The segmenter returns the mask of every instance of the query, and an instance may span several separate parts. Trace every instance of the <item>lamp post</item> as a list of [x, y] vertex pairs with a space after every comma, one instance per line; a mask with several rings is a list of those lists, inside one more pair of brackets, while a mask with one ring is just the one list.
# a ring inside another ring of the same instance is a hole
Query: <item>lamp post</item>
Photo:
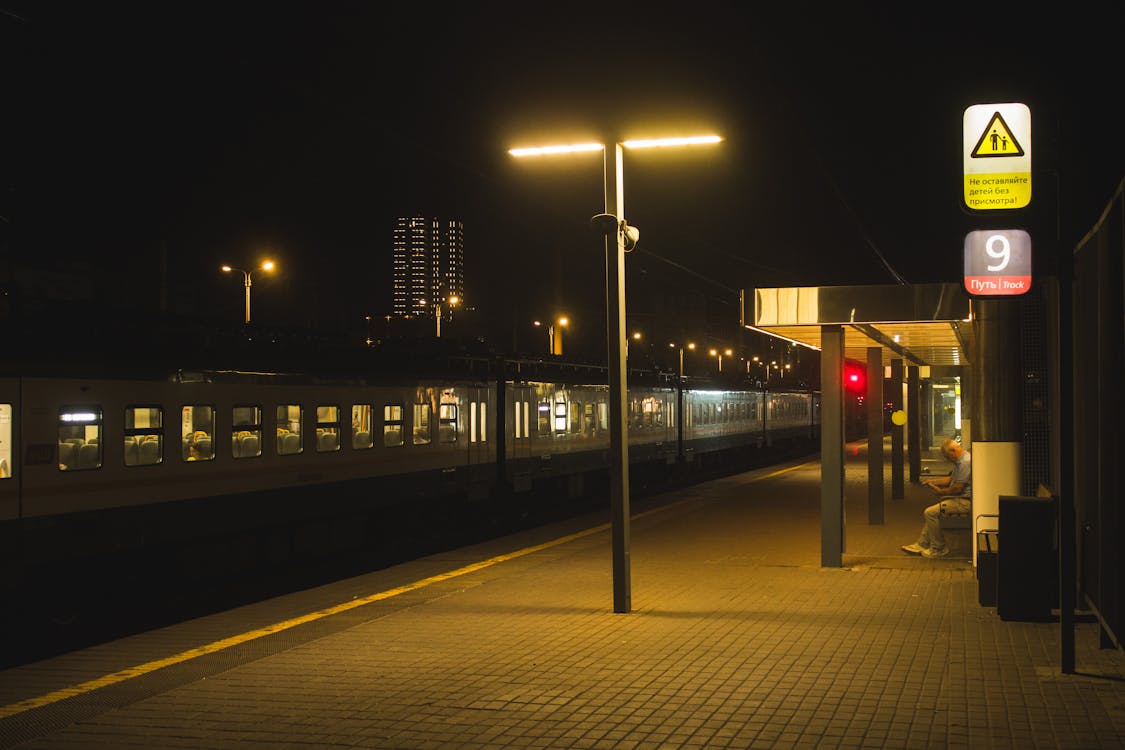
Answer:
[[[436, 338], [441, 338], [441, 333], [442, 303], [438, 300], [435, 304]], [[450, 309], [460, 303], [460, 298], [456, 295], [450, 295], [447, 300]]]
[[251, 311], [250, 300], [252, 281], [251, 277], [254, 271], [260, 270], [268, 272], [272, 272], [275, 267], [275, 263], [271, 260], [265, 260], [257, 269], [253, 269], [249, 271], [228, 265], [222, 265], [221, 270], [226, 273], [237, 271], [241, 272], [244, 276], [245, 302], [245, 323], [249, 325], [251, 318]]
[[[694, 342], [688, 342], [687, 344], [678, 347], [679, 363], [679, 378], [682, 383], [684, 376], [684, 352], [685, 348], [694, 352], [696, 345]], [[677, 348], [677, 344], [673, 342], [669, 344], [669, 348]]]
[[[643, 333], [639, 331], [634, 331], [629, 337], [631, 340], [639, 343], [643, 338]], [[628, 358], [629, 350], [629, 340], [626, 340], [626, 358]]]
[[[548, 353], [552, 355], [561, 356], [563, 351], [562, 329], [569, 325], [569, 317], [565, 316], [559, 316], [552, 322], [547, 325], [548, 339]], [[541, 321], [535, 320], [532, 324], [537, 327], [542, 327]], [[556, 332], [556, 326], [558, 326], [558, 330]]]
[[717, 357], [718, 365], [718, 372], [722, 373], [722, 357], [725, 355], [729, 357], [733, 354], [733, 350], [729, 348], [721, 351], [713, 348], [709, 352], [710, 356]]
[[[768, 385], [769, 381], [769, 365], [763, 361], [761, 359], [759, 356], [753, 356], [751, 359], [752, 362], [758, 364], [762, 366], [765, 372], [765, 384]], [[748, 368], [750, 363], [748, 361]]]
[[605, 237], [606, 260], [607, 334], [610, 434], [609, 464], [611, 483], [611, 531], [613, 554], [614, 611], [620, 613], [631, 612], [631, 594], [629, 553], [629, 491], [626, 398], [625, 280], [624, 267], [625, 252], [636, 243], [637, 231], [625, 223], [623, 205], [623, 149], [718, 143], [722, 138], [713, 136], [625, 141], [611, 144], [594, 143], [510, 149], [509, 153], [516, 157], [601, 151], [603, 155], [605, 213], [594, 218], [593, 224]]

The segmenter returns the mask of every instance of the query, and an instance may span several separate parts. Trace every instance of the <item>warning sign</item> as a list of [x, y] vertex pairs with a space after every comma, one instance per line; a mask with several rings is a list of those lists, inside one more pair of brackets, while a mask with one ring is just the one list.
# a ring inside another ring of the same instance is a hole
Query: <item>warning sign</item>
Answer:
[[1022, 156], [1024, 152], [1002, 116], [1000, 112], [996, 112], [982, 134], [972, 153], [972, 158], [988, 158], [1012, 156]]
[[966, 110], [963, 121], [964, 165], [964, 202], [969, 209], [979, 210], [1016, 209], [1028, 206], [1031, 198], [1031, 133], [1030, 110], [1026, 105], [1018, 103], [973, 105]]

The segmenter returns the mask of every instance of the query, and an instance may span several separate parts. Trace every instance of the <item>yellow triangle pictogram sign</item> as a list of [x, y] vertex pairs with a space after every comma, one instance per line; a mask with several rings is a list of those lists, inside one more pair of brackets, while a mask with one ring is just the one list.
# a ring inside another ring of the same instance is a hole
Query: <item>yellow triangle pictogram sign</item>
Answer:
[[1024, 156], [1024, 151], [998, 110], [993, 115], [971, 153], [971, 158], [1012, 157]]

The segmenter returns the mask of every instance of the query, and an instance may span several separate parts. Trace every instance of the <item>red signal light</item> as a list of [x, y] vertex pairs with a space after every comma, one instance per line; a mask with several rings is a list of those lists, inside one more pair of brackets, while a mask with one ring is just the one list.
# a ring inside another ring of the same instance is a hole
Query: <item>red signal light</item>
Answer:
[[844, 384], [846, 391], [854, 393], [864, 393], [866, 389], [866, 373], [864, 368], [858, 365], [850, 363], [845, 363]]

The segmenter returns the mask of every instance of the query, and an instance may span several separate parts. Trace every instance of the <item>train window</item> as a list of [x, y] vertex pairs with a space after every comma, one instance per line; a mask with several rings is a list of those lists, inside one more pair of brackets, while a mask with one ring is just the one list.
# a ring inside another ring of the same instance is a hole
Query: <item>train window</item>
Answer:
[[131, 406], [124, 409], [124, 462], [125, 466], [153, 465], [163, 463], [163, 433], [162, 408], [155, 406]]
[[551, 406], [549, 402], [539, 402], [538, 407], [538, 433], [541, 435], [549, 435], [551, 431]]
[[393, 447], [402, 446], [404, 442], [403, 433], [403, 406], [396, 404], [384, 406], [384, 445], [387, 447]]
[[517, 399], [514, 403], [514, 419], [513, 423], [514, 429], [514, 437], [518, 439], [522, 438], [524, 434], [523, 427], [523, 423], [521, 420], [521, 409], [522, 403]]
[[182, 456], [184, 461], [212, 460], [215, 455], [213, 442], [214, 426], [214, 408], [209, 405], [186, 405], [182, 407], [181, 426]]
[[262, 454], [261, 436], [262, 432], [262, 409], [256, 405], [239, 405], [232, 408], [231, 436], [232, 456], [237, 459], [257, 457]]
[[588, 403], [584, 404], [583, 419], [583, 432], [586, 434], [593, 434], [596, 426], [594, 412], [594, 404]]
[[279, 404], [276, 408], [276, 429], [277, 453], [281, 455], [295, 455], [303, 452], [302, 426], [303, 422], [303, 407], [298, 404]]
[[373, 436], [372, 429], [373, 407], [368, 404], [354, 404], [352, 408], [352, 447], [357, 450], [373, 448]]
[[581, 402], [572, 402], [569, 405], [569, 432], [576, 434], [581, 434], [582, 430], [582, 406]]
[[69, 406], [60, 410], [58, 419], [59, 469], [63, 471], [97, 469], [102, 465], [101, 441], [102, 415], [100, 407], [94, 406]]
[[[453, 403], [441, 403], [439, 406], [439, 442], [444, 443], [455, 443], [457, 440], [457, 406]], [[443, 393], [442, 399], [447, 398]]]
[[564, 395], [560, 393], [556, 395], [556, 400], [554, 408], [554, 428], [557, 433], [565, 433], [567, 429], [567, 406]]
[[598, 413], [599, 429], [604, 431], [609, 429], [609, 421], [608, 404], [605, 402], [598, 402]]
[[339, 409], [336, 405], [322, 405], [317, 407], [317, 452], [334, 452], [340, 450], [340, 436]]
[[431, 404], [427, 403], [413, 404], [413, 444], [418, 445], [430, 444], [432, 442], [431, 431], [431, 417], [432, 409]]
[[12, 429], [12, 404], [0, 404], [0, 479], [7, 479], [12, 477], [11, 435]]

